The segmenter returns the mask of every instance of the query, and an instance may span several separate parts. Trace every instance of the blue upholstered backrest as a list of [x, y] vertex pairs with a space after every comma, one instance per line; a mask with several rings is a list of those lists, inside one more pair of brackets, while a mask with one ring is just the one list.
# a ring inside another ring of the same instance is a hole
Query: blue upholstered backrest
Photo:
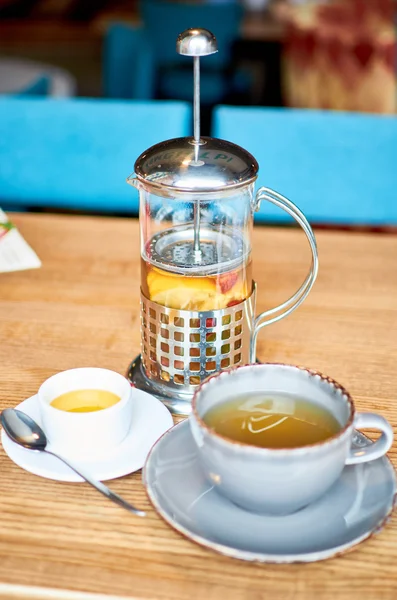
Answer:
[[0, 98], [0, 205], [60, 207], [85, 210], [132, 213], [138, 211], [138, 195], [135, 189], [126, 184], [125, 178], [132, 173], [136, 158], [148, 147], [165, 139], [187, 135], [191, 132], [191, 109], [189, 105], [179, 102], [119, 102], [96, 99], [76, 99], [60, 100], [44, 99]]
[[[216, 107], [213, 123], [213, 135], [240, 144], [254, 155], [260, 166], [258, 185], [270, 187], [287, 196], [301, 208], [312, 222], [337, 224], [368, 225], [397, 224], [397, 118], [393, 116], [383, 116], [303, 110], [271, 109], [256, 107], [223, 107]], [[274, 219], [284, 219], [283, 214], [262, 202], [261, 212], [257, 215], [257, 220]]]

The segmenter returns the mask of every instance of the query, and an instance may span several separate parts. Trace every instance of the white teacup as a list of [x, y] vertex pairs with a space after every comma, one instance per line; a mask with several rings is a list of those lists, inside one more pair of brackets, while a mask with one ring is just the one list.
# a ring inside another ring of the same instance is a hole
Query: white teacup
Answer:
[[[258, 364], [241, 367], [212, 376], [201, 385], [194, 396], [190, 423], [192, 432], [199, 451], [199, 455], [206, 478], [226, 497], [238, 505], [250, 511], [279, 515], [293, 513], [319, 498], [336, 482], [345, 466], [374, 460], [384, 455], [392, 445], [393, 433], [391, 425], [380, 415], [369, 413], [356, 413], [351, 396], [344, 388], [331, 379], [313, 371], [289, 365], [275, 364]], [[259, 392], [269, 395], [273, 393], [286, 393], [321, 405], [335, 417], [341, 427], [339, 432], [326, 440], [312, 445], [282, 449], [270, 449], [241, 443], [218, 434], [205, 423], [205, 414], [216, 405], [241, 395]], [[373, 445], [356, 449], [352, 447], [354, 429], [377, 429], [383, 433]]]
[[[38, 390], [38, 399], [43, 427], [53, 450], [65, 455], [80, 458], [101, 456], [111, 451], [125, 438], [131, 427], [133, 406], [130, 383], [121, 375], [110, 370], [99, 368], [77, 368], [58, 373], [46, 380]], [[68, 412], [51, 406], [51, 402], [63, 394], [71, 391], [93, 389], [109, 391], [120, 397], [119, 401], [112, 406], [92, 412]]]

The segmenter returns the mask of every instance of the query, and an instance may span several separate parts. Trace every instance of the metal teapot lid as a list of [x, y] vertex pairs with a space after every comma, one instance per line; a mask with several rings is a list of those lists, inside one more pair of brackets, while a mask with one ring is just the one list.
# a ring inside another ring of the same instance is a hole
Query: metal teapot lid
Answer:
[[227, 189], [248, 184], [256, 179], [258, 168], [258, 163], [252, 155], [239, 146], [230, 142], [213, 138], [201, 137], [197, 154], [194, 139], [186, 137], [167, 140], [153, 146], [140, 155], [135, 164], [135, 171], [137, 178], [156, 186], [167, 187], [169, 191], [204, 192]]
[[167, 140], [153, 146], [141, 154], [136, 161], [134, 169], [138, 179], [169, 193], [177, 192], [209, 192], [220, 191], [247, 185], [257, 179], [258, 163], [252, 155], [240, 146], [225, 140], [200, 136], [200, 58], [218, 51], [215, 37], [208, 30], [196, 28], [184, 31], [177, 39], [177, 51], [182, 55], [193, 56], [194, 70], [194, 136]]

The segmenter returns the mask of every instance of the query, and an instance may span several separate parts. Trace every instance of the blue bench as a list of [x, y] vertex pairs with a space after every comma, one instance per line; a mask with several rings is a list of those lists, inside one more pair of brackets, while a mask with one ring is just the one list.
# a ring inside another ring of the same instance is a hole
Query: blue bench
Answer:
[[133, 170], [135, 161], [141, 152], [152, 145], [168, 138], [188, 135], [191, 130], [191, 107], [183, 102], [136, 101], [124, 102], [96, 99], [69, 99], [65, 100], [13, 98], [2, 97], [0, 101], [0, 205], [9, 208], [50, 207], [99, 212], [138, 214], [138, 192], [126, 183], [126, 178]]
[[[290, 109], [268, 109], [260, 107], [242, 107], [220, 106], [215, 109], [213, 120], [213, 135], [239, 144], [254, 155], [260, 166], [258, 184], [275, 189], [295, 202], [313, 223], [380, 226], [397, 224], [397, 118], [393, 116], [379, 116], [362, 114]], [[263, 202], [260, 211], [256, 216], [257, 221], [275, 220], [281, 221], [289, 217]]]

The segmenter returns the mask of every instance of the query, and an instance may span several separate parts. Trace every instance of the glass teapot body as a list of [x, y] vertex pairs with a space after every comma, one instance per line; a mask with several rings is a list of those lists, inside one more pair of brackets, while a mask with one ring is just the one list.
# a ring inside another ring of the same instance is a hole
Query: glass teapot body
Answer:
[[[188, 414], [193, 393], [204, 379], [217, 371], [256, 361], [256, 336], [261, 328], [282, 318], [292, 312], [307, 296], [317, 275], [318, 264], [315, 238], [306, 218], [294, 204], [276, 192], [265, 188], [254, 190], [258, 167], [254, 157], [237, 145], [222, 140], [203, 138], [198, 144], [191, 138], [180, 138], [164, 142], [147, 150], [135, 162], [135, 172], [127, 181], [139, 190], [140, 200], [141, 298], [141, 357], [130, 366], [129, 378], [134, 385], [157, 395], [174, 412]], [[312, 253], [312, 264], [308, 275], [296, 293], [281, 305], [255, 316], [256, 286], [252, 278], [252, 237], [253, 217], [262, 200], [268, 201], [289, 213], [305, 231]]]
[[157, 190], [145, 183], [139, 183], [140, 203], [141, 263], [141, 287], [143, 295], [151, 301], [172, 309], [192, 311], [211, 311], [229, 307], [242, 302], [252, 294], [251, 236], [253, 219], [252, 208], [254, 184], [243, 186], [231, 192], [178, 192], [173, 195], [160, 195]]

